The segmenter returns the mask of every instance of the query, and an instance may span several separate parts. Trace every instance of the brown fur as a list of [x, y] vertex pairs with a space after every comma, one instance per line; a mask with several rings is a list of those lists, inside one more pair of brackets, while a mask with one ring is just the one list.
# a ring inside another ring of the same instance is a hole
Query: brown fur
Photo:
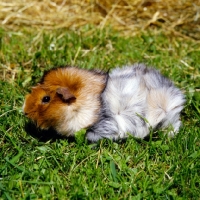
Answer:
[[[39, 128], [43, 129], [47, 129], [53, 127], [59, 133], [63, 135], [72, 135], [76, 131], [82, 128], [86, 128], [97, 121], [98, 115], [100, 107], [100, 95], [104, 88], [106, 83], [106, 74], [99, 73], [92, 71], [88, 71], [80, 69], [73, 67], [67, 67], [65, 68], [59, 68], [51, 70], [44, 76], [40, 84], [32, 88], [31, 93], [26, 96], [24, 104], [24, 112], [26, 116], [36, 123]], [[42, 99], [46, 96], [50, 96], [50, 103], [42, 102]]]

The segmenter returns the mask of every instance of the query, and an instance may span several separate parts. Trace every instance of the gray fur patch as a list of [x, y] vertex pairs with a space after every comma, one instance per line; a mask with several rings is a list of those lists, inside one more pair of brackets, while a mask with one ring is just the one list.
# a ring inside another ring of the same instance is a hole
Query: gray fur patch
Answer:
[[148, 68], [143, 64], [136, 64], [132, 66], [126, 66], [122, 68], [115, 68], [109, 75], [106, 88], [105, 89], [101, 96], [101, 102], [102, 104], [98, 122], [93, 125], [87, 132], [86, 138], [93, 142], [97, 141], [102, 138], [107, 138], [115, 140], [121, 138], [126, 138], [128, 133], [139, 138], [143, 138], [149, 134], [149, 127], [158, 128], [163, 128], [172, 125], [174, 128], [175, 132], [177, 132], [181, 123], [179, 119], [179, 116], [185, 101], [184, 96], [180, 90], [174, 86], [172, 82], [163, 76], [156, 70], [152, 68]]

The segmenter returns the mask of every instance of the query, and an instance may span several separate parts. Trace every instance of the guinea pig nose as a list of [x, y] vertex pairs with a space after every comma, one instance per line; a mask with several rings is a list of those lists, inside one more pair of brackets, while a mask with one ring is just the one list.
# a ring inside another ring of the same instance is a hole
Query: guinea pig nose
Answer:
[[24, 111], [24, 115], [27, 116], [28, 114], [29, 113], [25, 113]]

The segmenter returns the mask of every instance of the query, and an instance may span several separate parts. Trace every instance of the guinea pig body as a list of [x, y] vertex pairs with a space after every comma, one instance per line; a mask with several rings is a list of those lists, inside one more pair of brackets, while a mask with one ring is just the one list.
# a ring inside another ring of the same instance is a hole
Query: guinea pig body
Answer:
[[44, 75], [40, 83], [36, 86], [32, 88], [32, 92], [26, 96], [23, 108], [25, 115], [33, 121], [39, 128], [44, 129], [54, 128], [59, 134], [66, 136], [72, 135], [77, 131], [83, 128], [89, 127], [93, 124], [98, 120], [99, 112], [101, 104], [100, 100], [100, 96], [102, 92], [105, 87], [107, 75], [103, 73], [94, 71], [89, 71], [80, 69], [73, 67], [65, 67], [50, 70]]
[[125, 138], [130, 134], [141, 139], [148, 135], [151, 127], [154, 129], [170, 127], [173, 129], [168, 133], [171, 137], [178, 131], [181, 124], [179, 117], [185, 101], [184, 96], [180, 90], [175, 87], [173, 83], [163, 76], [155, 69], [149, 68], [142, 64], [136, 64], [131, 66], [125, 66], [121, 68], [115, 68], [109, 74], [69, 67], [53, 69], [47, 72], [43, 77], [40, 83], [36, 86], [32, 88], [32, 92], [26, 96], [23, 108], [26, 116], [32, 120], [42, 129], [54, 128], [60, 135], [69, 136], [83, 128], [87, 128], [86, 138], [90, 141], [95, 142], [103, 138], [108, 138], [114, 140]]
[[179, 117], [180, 113], [183, 108], [183, 105], [185, 101], [183, 94], [179, 89], [175, 87], [173, 83], [163, 76], [155, 69], [149, 68], [142, 64], [136, 64], [132, 66], [126, 66], [122, 68], [115, 68], [109, 75], [106, 88], [102, 94], [102, 105], [99, 119], [87, 132], [87, 140], [95, 142], [102, 138], [109, 138], [115, 140], [121, 138], [125, 138], [130, 134], [138, 138], [143, 138], [148, 135], [151, 127], [154, 129], [159, 128], [165, 128], [171, 126], [172, 130], [168, 133], [171, 137], [178, 131], [181, 124]]

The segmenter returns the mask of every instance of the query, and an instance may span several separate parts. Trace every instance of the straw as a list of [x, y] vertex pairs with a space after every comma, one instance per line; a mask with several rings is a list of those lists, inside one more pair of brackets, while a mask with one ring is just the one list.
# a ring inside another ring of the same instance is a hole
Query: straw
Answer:
[[42, 0], [2, 0], [0, 3], [0, 25], [9, 29], [16, 30], [22, 27], [45, 29], [49, 30], [63, 28], [76, 30], [81, 28], [87, 24], [94, 25], [101, 29], [107, 26], [109, 26], [118, 31], [123, 35], [128, 36], [132, 36], [149, 28], [161, 28], [169, 32], [193, 39], [200, 40], [200, 0], [145, 0], [77, 0]]
[[[41, 39], [41, 30], [54, 30], [58, 29], [75, 30], [80, 30], [87, 25], [91, 25], [102, 30], [106, 27], [111, 27], [123, 36], [128, 37], [136, 35], [147, 30], [156, 31], [162, 31], [166, 34], [176, 35], [184, 39], [191, 40], [200, 43], [200, 0], [53, 0], [0, 0], [0, 26], [7, 30], [15, 31], [15, 34], [20, 34], [20, 30], [24, 28], [32, 30], [38, 30], [37, 35], [34, 40], [36, 44]], [[9, 80], [14, 81], [16, 76], [19, 72], [18, 64], [9, 63], [2, 57], [3, 61], [0, 65], [0, 79]], [[89, 30], [84, 34], [88, 35], [91, 34], [93, 30]], [[28, 65], [31, 61], [27, 61]]]

